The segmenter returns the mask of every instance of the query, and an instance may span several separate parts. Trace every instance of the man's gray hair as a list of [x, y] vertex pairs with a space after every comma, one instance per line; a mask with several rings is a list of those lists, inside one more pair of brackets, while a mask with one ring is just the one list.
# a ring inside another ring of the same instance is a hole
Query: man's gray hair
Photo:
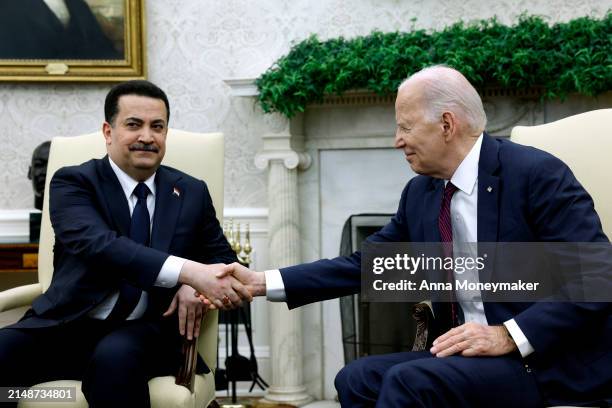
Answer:
[[481, 99], [477, 91], [459, 71], [444, 65], [435, 65], [423, 69], [413, 74], [400, 85], [399, 90], [409, 81], [416, 79], [424, 83], [423, 92], [424, 104], [423, 108], [429, 120], [438, 121], [444, 112], [449, 111], [464, 116], [470, 131], [478, 134], [484, 131], [487, 120]]

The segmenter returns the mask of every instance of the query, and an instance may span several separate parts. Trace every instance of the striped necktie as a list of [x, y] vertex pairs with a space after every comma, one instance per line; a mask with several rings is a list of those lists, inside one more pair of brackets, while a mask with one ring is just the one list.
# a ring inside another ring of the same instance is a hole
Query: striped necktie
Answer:
[[[451, 201], [454, 193], [459, 189], [449, 181], [446, 185], [444, 190], [442, 203], [438, 220], [438, 224], [443, 251], [443, 254], [445, 258], [453, 256], [453, 239], [451, 218], [450, 211]], [[449, 310], [447, 314], [450, 319], [450, 326], [455, 327], [459, 325], [459, 306], [456, 301], [456, 295], [454, 289], [451, 293], [448, 306]], [[454, 281], [453, 269], [448, 269], [446, 279], [452, 284]]]

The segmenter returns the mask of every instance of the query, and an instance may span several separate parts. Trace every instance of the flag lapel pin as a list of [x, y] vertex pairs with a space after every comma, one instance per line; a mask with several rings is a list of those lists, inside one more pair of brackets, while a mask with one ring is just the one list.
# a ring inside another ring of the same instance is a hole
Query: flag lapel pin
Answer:
[[180, 197], [181, 192], [180, 191], [177, 187], [173, 187], [173, 192], [172, 194], [177, 197]]

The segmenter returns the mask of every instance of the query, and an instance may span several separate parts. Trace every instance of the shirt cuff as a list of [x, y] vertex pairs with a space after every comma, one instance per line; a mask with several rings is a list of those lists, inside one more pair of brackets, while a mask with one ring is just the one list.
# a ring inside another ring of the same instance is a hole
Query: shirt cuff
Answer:
[[268, 301], [277, 302], [286, 302], [286, 296], [284, 284], [280, 271], [277, 269], [275, 270], [268, 270], [264, 271], [265, 278], [266, 284], [266, 296]]
[[174, 256], [172, 255], [167, 258], [162, 267], [154, 283], [154, 286], [169, 288], [176, 286], [178, 282], [179, 275], [181, 270], [183, 266], [186, 261], [186, 259]]
[[512, 338], [516, 344], [520, 353], [523, 358], [526, 357], [535, 351], [534, 349], [514, 319], [511, 319], [503, 323], [507, 329]]

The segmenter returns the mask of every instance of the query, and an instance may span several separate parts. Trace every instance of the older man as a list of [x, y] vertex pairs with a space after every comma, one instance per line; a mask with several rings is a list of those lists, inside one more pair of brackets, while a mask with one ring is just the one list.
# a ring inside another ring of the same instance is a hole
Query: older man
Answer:
[[[448, 67], [436, 66], [424, 69], [407, 79], [399, 88], [395, 106], [397, 127], [394, 146], [403, 152], [412, 169], [419, 174], [408, 183], [402, 194], [397, 213], [382, 230], [367, 239], [372, 242], [531, 242], [535, 241], [608, 242], [590, 197], [564, 163], [547, 153], [488, 136], [484, 131], [486, 118], [479, 95], [462, 74]], [[466, 301], [458, 297], [460, 311], [454, 313], [442, 304], [434, 304], [437, 320], [446, 320], [449, 329], [436, 340], [430, 351], [371, 356], [354, 361], [341, 370], [335, 382], [342, 405], [348, 407], [523, 407], [541, 407], [545, 404], [608, 404], [612, 402], [612, 326], [610, 303], [492, 303], [477, 296]], [[257, 273], [234, 264], [234, 274], [257, 295], [266, 295], [270, 301], [285, 301], [291, 307], [359, 292], [361, 254]]]
[[[65, 167], [55, 173], [50, 184], [50, 215], [55, 234], [53, 279], [48, 290], [34, 301], [32, 307], [19, 322], [0, 331], [0, 386], [25, 386], [57, 379], [82, 379], [83, 392], [91, 406], [149, 406], [148, 379], [157, 376], [175, 374], [181, 361], [181, 333], [190, 338], [198, 334], [203, 308], [194, 295], [195, 286], [220, 308], [240, 305], [241, 298], [250, 299], [249, 293], [233, 278], [218, 279], [214, 275], [236, 259], [220, 228], [206, 184], [177, 170], [161, 165], [165, 152], [169, 115], [169, 102], [164, 92], [152, 83], [145, 81], [131, 81], [114, 86], [106, 97], [103, 131], [108, 153], [103, 159], [94, 159], [77, 166]], [[179, 314], [167, 319], [178, 307]]]

